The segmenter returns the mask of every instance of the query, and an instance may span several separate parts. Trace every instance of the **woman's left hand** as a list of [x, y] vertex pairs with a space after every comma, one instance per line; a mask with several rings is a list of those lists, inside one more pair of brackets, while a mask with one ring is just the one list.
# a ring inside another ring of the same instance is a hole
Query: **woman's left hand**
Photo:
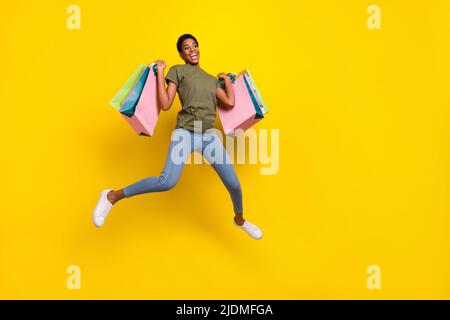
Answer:
[[226, 74], [222, 72], [223, 73], [220, 73], [217, 75], [220, 80], [227, 81], [225, 80], [230, 78], [226, 75]]

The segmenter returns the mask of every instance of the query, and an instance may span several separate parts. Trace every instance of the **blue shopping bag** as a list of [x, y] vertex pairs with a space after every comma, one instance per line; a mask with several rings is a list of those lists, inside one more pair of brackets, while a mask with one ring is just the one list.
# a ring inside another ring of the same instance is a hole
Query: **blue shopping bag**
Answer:
[[120, 109], [120, 113], [129, 117], [133, 116], [135, 112], [136, 106], [138, 102], [146, 82], [150, 69], [147, 65], [142, 74], [129, 93], [127, 97], [123, 103]]

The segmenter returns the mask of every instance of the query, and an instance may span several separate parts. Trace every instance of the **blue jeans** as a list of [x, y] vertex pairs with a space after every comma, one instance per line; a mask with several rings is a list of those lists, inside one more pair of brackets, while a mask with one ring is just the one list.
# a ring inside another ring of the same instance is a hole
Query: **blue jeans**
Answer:
[[233, 205], [235, 214], [243, 213], [242, 196], [241, 186], [229, 157], [220, 139], [215, 130], [208, 130], [205, 132], [195, 132], [187, 130], [183, 128], [176, 128], [172, 134], [168, 152], [164, 168], [159, 176], [152, 176], [139, 181], [124, 188], [124, 194], [127, 198], [135, 195], [147, 193], [167, 191], [173, 188], [178, 182], [185, 164], [186, 160], [192, 151], [196, 151], [203, 155], [217, 173], [229, 192]]

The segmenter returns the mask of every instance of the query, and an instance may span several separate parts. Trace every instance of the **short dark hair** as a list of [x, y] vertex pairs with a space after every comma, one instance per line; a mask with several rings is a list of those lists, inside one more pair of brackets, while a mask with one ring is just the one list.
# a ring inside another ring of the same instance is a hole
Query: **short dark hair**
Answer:
[[198, 46], [198, 42], [197, 40], [193, 35], [189, 34], [182, 34], [178, 39], [177, 44], [177, 48], [178, 52], [182, 52], [182, 45], [183, 41], [190, 38], [194, 40], [197, 44]]

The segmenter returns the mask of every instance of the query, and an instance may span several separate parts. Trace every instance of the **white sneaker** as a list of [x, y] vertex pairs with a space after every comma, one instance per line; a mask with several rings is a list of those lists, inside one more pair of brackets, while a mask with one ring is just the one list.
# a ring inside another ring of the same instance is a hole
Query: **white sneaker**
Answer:
[[93, 221], [97, 228], [98, 227], [102, 227], [105, 222], [107, 216], [110, 210], [112, 209], [113, 205], [112, 203], [108, 201], [107, 196], [107, 194], [113, 189], [106, 189], [101, 192], [100, 198], [95, 209], [93, 213]]
[[238, 225], [234, 220], [234, 225], [242, 229], [248, 233], [252, 238], [260, 240], [263, 235], [262, 232], [259, 227], [245, 220], [243, 224], [244, 225]]

